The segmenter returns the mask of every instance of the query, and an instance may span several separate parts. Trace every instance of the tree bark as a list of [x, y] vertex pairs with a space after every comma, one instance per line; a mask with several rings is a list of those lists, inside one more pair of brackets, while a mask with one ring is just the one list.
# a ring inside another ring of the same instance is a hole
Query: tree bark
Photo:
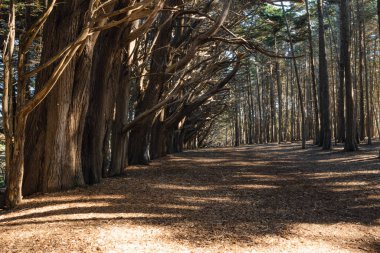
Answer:
[[[163, 91], [163, 84], [170, 78], [165, 72], [169, 60], [168, 57], [168, 53], [170, 49], [171, 35], [173, 27], [172, 24], [172, 11], [164, 11], [159, 21], [161, 28], [155, 44], [152, 51], [150, 71], [148, 84], [146, 90], [140, 92], [135, 112], [136, 116], [137, 116], [157, 104]], [[150, 141], [152, 128], [154, 121], [154, 115], [151, 115], [142, 120], [137, 127], [133, 128], [130, 133], [128, 150], [129, 164], [149, 164], [151, 159], [150, 152]]]
[[258, 118], [259, 122], [258, 127], [258, 136], [259, 136], [258, 141], [261, 145], [263, 142], [263, 137], [262, 139], [263, 134], [262, 127], [262, 95], [260, 91], [261, 89], [260, 90], [261, 85], [260, 70], [258, 66], [256, 66], [256, 71], [257, 89], [257, 94], [258, 112], [259, 113]]
[[14, 144], [12, 156], [12, 160], [10, 161], [9, 168], [13, 168], [8, 171], [8, 176], [7, 183], [6, 192], [5, 207], [12, 209], [19, 204], [22, 200], [22, 189], [24, 170], [24, 154], [25, 128], [27, 116], [22, 114], [17, 116], [16, 118], [14, 134]]
[[122, 128], [128, 123], [129, 105], [131, 74], [130, 64], [132, 61], [132, 56], [131, 54], [134, 48], [134, 43], [131, 43], [128, 48], [128, 53], [127, 57], [129, 57], [128, 61], [127, 66], [121, 66], [119, 82], [116, 95], [115, 118], [112, 128], [111, 151], [111, 165], [109, 175], [112, 176], [120, 175], [128, 164], [128, 135], [122, 132]]
[[[27, 131], [25, 150], [34, 150], [34, 152], [27, 152], [25, 159], [25, 193], [29, 194], [38, 191], [49, 192], [84, 184], [81, 168], [81, 135], [83, 131], [83, 116], [87, 109], [87, 93], [89, 82], [93, 45], [93, 40], [89, 40], [84, 47], [82, 55], [73, 59], [68, 65], [53, 89], [45, 100], [32, 114], [27, 124], [27, 129], [36, 129], [40, 131]], [[71, 0], [61, 4], [59, 9], [54, 9], [48, 19], [44, 28], [43, 39], [43, 48], [41, 62], [45, 62], [70, 43], [76, 39], [82, 27], [83, 16], [88, 7], [82, 0]], [[52, 73], [54, 65], [40, 72], [38, 79], [37, 90], [42, 88]]]
[[[366, 29], [366, 21], [364, 17], [363, 18], [363, 23], [362, 27], [363, 33], [363, 50], [364, 54], [363, 58], [364, 70], [365, 90], [366, 108], [366, 121], [367, 139], [367, 143], [368, 145], [372, 145], [372, 130], [371, 132], [372, 124], [372, 114], [370, 108], [370, 94], [369, 73], [367, 55], [367, 50]], [[364, 2], [362, 0], [362, 6], [364, 6]]]
[[278, 61], [277, 60], [275, 64], [276, 76], [277, 87], [278, 99], [278, 141], [279, 145], [284, 140], [283, 133], [283, 116], [282, 109], [283, 111], [282, 105], [283, 107], [282, 94], [282, 86], [281, 79], [280, 66]]
[[350, 50], [350, 33], [349, 26], [350, 22], [349, 13], [349, 0], [340, 0], [340, 20], [341, 40], [342, 56], [341, 60], [344, 64], [345, 89], [346, 107], [346, 123], [346, 138], [344, 150], [347, 151], [353, 151], [357, 150], [356, 135], [355, 125], [354, 108], [353, 93], [351, 79], [351, 73]]
[[106, 165], [105, 160], [109, 159], [107, 149], [109, 149], [108, 134], [111, 131], [115, 97], [115, 91], [119, 82], [121, 59], [121, 46], [120, 37], [123, 32], [123, 28], [115, 28], [101, 34], [95, 47], [95, 52], [93, 62], [91, 77], [91, 83], [89, 109], [86, 115], [82, 154], [83, 164], [83, 171], [85, 182], [91, 184], [100, 183], [104, 169], [102, 165]]
[[329, 112], [330, 106], [329, 83], [327, 66], [327, 62], [325, 48], [324, 22], [323, 19], [323, 0], [318, 0], [318, 13], [319, 35], [319, 75], [321, 98], [320, 105], [322, 126], [321, 131], [322, 138], [321, 139], [322, 143], [322, 147], [325, 151], [331, 149], [331, 139], [330, 116]]
[[[344, 48], [340, 45], [339, 69], [339, 83], [337, 101], [337, 141], [340, 142], [345, 142], [345, 118], [344, 114], [345, 108], [344, 96], [345, 90], [345, 76], [344, 72], [345, 68], [345, 63], [341, 60], [345, 58], [344, 54], [346, 53]], [[341, 39], [340, 37], [341, 42], [345, 38], [342, 38], [342, 30], [340, 33]], [[338, 25], [342, 26], [342, 23]], [[339, 15], [341, 16], [340, 12]]]
[[9, 5], [8, 30], [9, 29], [7, 37], [4, 43], [3, 53], [2, 57], [3, 61], [3, 69], [4, 77], [2, 103], [2, 122], [4, 131], [5, 141], [5, 183], [7, 183], [9, 175], [9, 171], [12, 165], [12, 160], [14, 149], [13, 137], [14, 129], [13, 118], [14, 114], [13, 97], [13, 72], [12, 68], [13, 64], [13, 55], [15, 46], [16, 26], [16, 14], [14, 1], [10, 0]]
[[359, 2], [360, 1], [356, 0], [357, 19], [358, 37], [359, 62], [359, 70], [358, 74], [359, 82], [359, 140], [362, 141], [365, 139], [365, 120], [364, 99], [364, 60], [365, 54], [364, 49], [363, 20], [363, 14], [360, 7]]
[[270, 65], [270, 93], [269, 91], [270, 99], [270, 123], [270, 142], [275, 142], [276, 140], [276, 136], [275, 132], [276, 122], [275, 103], [274, 92], [273, 71], [273, 67], [274, 66]]

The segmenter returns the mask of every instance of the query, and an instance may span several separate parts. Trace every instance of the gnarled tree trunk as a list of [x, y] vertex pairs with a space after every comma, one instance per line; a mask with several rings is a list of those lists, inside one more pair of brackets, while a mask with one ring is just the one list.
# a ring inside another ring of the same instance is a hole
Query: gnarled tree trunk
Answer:
[[[25, 150], [25, 165], [24, 192], [28, 194], [38, 191], [46, 192], [69, 188], [75, 186], [84, 184], [81, 166], [81, 147], [84, 118], [88, 103], [86, 94], [88, 90], [93, 49], [95, 38], [88, 40], [80, 57], [74, 58], [68, 65], [57, 82], [56, 85], [43, 103], [39, 105], [38, 109], [32, 113], [31, 117], [27, 124], [27, 129], [38, 129], [38, 131], [27, 131]], [[82, 22], [84, 14], [88, 7], [85, 0], [71, 0], [60, 4], [60, 9], [56, 8], [49, 17], [44, 28], [41, 62], [45, 62], [77, 38], [83, 26]], [[46, 82], [50, 78], [54, 65], [39, 73], [37, 90], [43, 87]]]
[[122, 28], [115, 28], [101, 34], [95, 48], [91, 77], [91, 83], [89, 109], [86, 115], [82, 154], [83, 164], [83, 172], [85, 181], [90, 184], [99, 183], [104, 173], [108, 168], [106, 167], [109, 154], [109, 136], [111, 132], [113, 114], [114, 110], [115, 92], [119, 81], [121, 58], [121, 49], [119, 43]]

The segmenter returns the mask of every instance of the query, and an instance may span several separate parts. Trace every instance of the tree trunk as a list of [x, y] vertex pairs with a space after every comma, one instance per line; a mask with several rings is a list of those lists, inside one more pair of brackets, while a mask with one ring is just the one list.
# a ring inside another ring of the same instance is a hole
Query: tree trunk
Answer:
[[282, 86], [281, 79], [280, 66], [278, 61], [277, 60], [275, 64], [276, 74], [277, 89], [278, 97], [278, 141], [279, 145], [284, 140], [283, 135], [283, 116], [282, 112], [283, 108], [282, 107], [283, 103], [282, 98]]
[[[344, 97], [345, 89], [344, 91], [345, 86], [345, 82], [344, 75], [345, 63], [341, 60], [345, 58], [344, 54], [345, 52], [344, 47], [340, 46], [339, 68], [339, 83], [337, 101], [337, 141], [340, 142], [345, 142], [345, 119], [344, 114], [345, 108]], [[340, 36], [341, 36], [340, 40], [342, 41], [343, 40], [341, 32], [340, 31]], [[342, 23], [338, 25], [342, 26]], [[339, 11], [339, 15], [341, 15], [340, 13]]]
[[[167, 129], [163, 123], [164, 118], [165, 120], [165, 114], [163, 110], [155, 121], [152, 128], [151, 135], [150, 144], [151, 142], [150, 149], [151, 159], [156, 159], [164, 156], [167, 152], [167, 147], [168, 147], [167, 143], [172, 141], [171, 140], [172, 136], [171, 135], [174, 130], [171, 131]], [[167, 153], [173, 153], [171, 151]], [[171, 145], [168, 146], [171, 147]]]
[[379, 37], [380, 35], [380, 0], [377, 0], [377, 9], [378, 23], [378, 27]]
[[[370, 108], [370, 94], [369, 90], [370, 90], [369, 78], [369, 74], [367, 56], [367, 49], [366, 30], [365, 19], [363, 16], [363, 48], [364, 54], [363, 58], [364, 66], [365, 92], [366, 98], [366, 120], [367, 140], [367, 144], [370, 145], [372, 144], [372, 130], [371, 132], [372, 124], [372, 116]], [[364, 6], [364, 2], [362, 0], [362, 6]]]
[[9, 12], [8, 29], [9, 29], [6, 41], [4, 43], [3, 53], [2, 57], [3, 61], [3, 69], [4, 77], [2, 100], [2, 121], [5, 139], [5, 183], [7, 183], [9, 175], [9, 171], [12, 165], [12, 160], [14, 149], [13, 137], [14, 131], [13, 117], [14, 113], [13, 98], [13, 72], [12, 68], [13, 64], [13, 55], [15, 46], [16, 34], [16, 14], [14, 2], [13, 0], [9, 1]]
[[360, 1], [356, 0], [357, 20], [358, 36], [359, 64], [359, 74], [358, 72], [359, 78], [359, 124], [359, 140], [362, 141], [365, 139], [365, 120], [364, 99], [364, 79], [363, 81], [364, 73], [364, 60], [365, 54], [364, 49], [363, 20], [363, 14], [360, 7], [359, 2]]
[[357, 150], [355, 123], [353, 93], [351, 79], [351, 73], [350, 50], [350, 36], [349, 25], [350, 21], [349, 16], [349, 0], [341, 0], [340, 5], [340, 16], [341, 44], [342, 56], [341, 60], [344, 64], [345, 86], [346, 108], [346, 132], [345, 151], [353, 151]]
[[11, 209], [18, 205], [22, 200], [22, 189], [24, 170], [24, 152], [25, 132], [25, 128], [27, 116], [25, 115], [18, 115], [16, 118], [14, 134], [14, 144], [13, 151], [9, 167], [7, 183], [5, 203], [6, 207]]
[[[27, 152], [25, 158], [25, 192], [29, 194], [38, 191], [48, 192], [65, 189], [84, 184], [81, 166], [81, 143], [84, 121], [84, 116], [87, 109], [88, 101], [87, 91], [88, 91], [93, 48], [95, 37], [87, 42], [80, 57], [74, 58], [68, 65], [51, 92], [45, 100], [32, 114], [27, 123], [27, 132], [25, 150], [34, 150], [34, 152]], [[88, 6], [80, 0], [71, 0], [61, 4], [59, 8], [54, 9], [48, 19], [44, 28], [43, 39], [43, 48], [41, 58], [42, 63], [47, 61], [76, 38], [81, 30], [83, 16]], [[53, 71], [53, 65], [40, 73], [37, 79], [37, 90], [43, 87]], [[30, 131], [37, 128], [38, 131]]]
[[236, 147], [240, 146], [240, 138], [241, 140], [240, 133], [240, 102], [237, 100], [240, 98], [235, 98], [235, 141], [234, 146]]
[[[289, 139], [288, 131], [289, 125], [289, 109], [288, 111], [289, 103], [289, 81], [290, 83], [289, 76], [289, 71], [286, 71], [286, 86], [285, 103], [285, 137], [285, 138], [286, 143]], [[286, 66], [287, 67], [285, 63], [285, 68], [286, 70]]]
[[275, 132], [276, 122], [275, 103], [274, 92], [273, 71], [273, 67], [274, 66], [270, 65], [270, 93], [269, 91], [270, 99], [270, 140], [271, 142], [275, 142], [276, 140], [276, 136]]
[[259, 68], [260, 67], [256, 66], [256, 70], [257, 86], [257, 94], [258, 110], [259, 115], [258, 116], [259, 123], [258, 132], [258, 136], [259, 136], [258, 140], [260, 144], [263, 143], [262, 134], [262, 107], [261, 100], [260, 83], [260, 73]]
[[320, 104], [321, 112], [321, 120], [322, 124], [321, 133], [323, 135], [322, 142], [322, 147], [325, 151], [331, 149], [331, 139], [330, 116], [330, 111], [329, 113], [330, 106], [329, 83], [326, 54], [325, 49], [324, 24], [323, 17], [323, 0], [318, 0], [318, 13], [319, 35], [319, 75], [321, 98]]
[[[173, 26], [172, 23], [172, 11], [164, 11], [159, 21], [161, 28], [155, 44], [152, 51], [150, 71], [149, 79], [147, 87], [144, 91], [140, 91], [139, 98], [137, 103], [135, 112], [136, 116], [151, 108], [158, 103], [160, 97], [163, 91], [163, 86], [170, 77], [165, 74], [168, 60], [168, 53], [170, 49], [171, 35]], [[147, 117], [141, 121], [139, 125], [131, 130], [129, 140], [128, 157], [129, 155], [129, 164], [148, 164], [151, 159], [150, 154], [150, 144], [151, 132], [154, 121], [154, 115]]]
[[127, 57], [129, 57], [128, 61], [128, 66], [121, 66], [120, 76], [117, 91], [116, 98], [115, 113], [115, 117], [112, 128], [111, 145], [111, 165], [109, 175], [112, 176], [120, 175], [128, 164], [128, 136], [126, 133], [122, 133], [122, 128], [128, 123], [129, 105], [131, 74], [130, 65], [132, 56], [130, 54], [133, 50], [134, 46], [132, 42], [129, 46], [128, 54]]
[[91, 82], [92, 84], [89, 97], [90, 97], [89, 108], [87, 115], [86, 115], [82, 154], [83, 164], [83, 171], [85, 182], [89, 184], [99, 183], [102, 177], [106, 158], [108, 159], [107, 155], [109, 146], [107, 133], [111, 130], [114, 107], [115, 95], [115, 91], [119, 85], [119, 81], [121, 60], [121, 46], [120, 37], [123, 32], [124, 28], [115, 28], [101, 34], [99, 39], [95, 47], [95, 52], [91, 74]]
[[251, 75], [249, 67], [247, 67], [247, 78], [248, 92], [247, 96], [248, 114], [248, 127], [247, 125], [248, 131], [248, 136], [247, 143], [249, 144], [253, 144], [254, 121], [253, 116], [253, 111], [254, 113], [253, 107], [253, 103], [252, 84]]
[[293, 42], [291, 35], [289, 24], [286, 17], [285, 10], [283, 3], [283, 1], [281, 1], [282, 9], [285, 16], [285, 21], [288, 35], [290, 44], [291, 53], [293, 58], [293, 62], [296, 79], [298, 91], [299, 104], [301, 112], [301, 133], [302, 145], [302, 149], [306, 149], [306, 142], [305, 121], [305, 112], [304, 107], [302, 90], [298, 70], [297, 61], [296, 61], [294, 49]]

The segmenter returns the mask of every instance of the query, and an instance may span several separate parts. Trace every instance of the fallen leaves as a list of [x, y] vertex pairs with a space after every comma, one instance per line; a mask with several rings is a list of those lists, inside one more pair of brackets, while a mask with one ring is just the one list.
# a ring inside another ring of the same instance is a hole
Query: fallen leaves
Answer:
[[155, 161], [149, 166], [135, 166], [126, 171], [126, 177], [106, 179], [101, 184], [58, 193], [32, 196], [18, 209], [11, 213], [3, 213], [0, 217], [2, 252], [361, 252], [365, 251], [376, 252], [379, 239], [380, 161], [371, 158], [371, 148], [361, 152], [347, 154], [335, 151], [328, 155], [317, 148], [309, 148], [305, 151], [289, 144], [283, 145], [264, 145], [233, 148], [202, 150], [174, 155]]

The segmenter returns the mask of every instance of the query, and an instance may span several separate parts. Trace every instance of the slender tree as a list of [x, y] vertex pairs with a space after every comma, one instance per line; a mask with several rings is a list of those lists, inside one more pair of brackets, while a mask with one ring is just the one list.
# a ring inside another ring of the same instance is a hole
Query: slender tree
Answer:
[[323, 0], [317, 0], [318, 13], [319, 49], [319, 74], [320, 100], [321, 122], [321, 142], [320, 144], [324, 150], [329, 150], [331, 147], [331, 139], [330, 116], [330, 111], [329, 113], [330, 105], [329, 84], [329, 80], [327, 67], [328, 67], [327, 63], [325, 47], [325, 42], [323, 12]]
[[341, 60], [344, 65], [345, 94], [346, 101], [345, 118], [346, 129], [345, 142], [345, 151], [354, 151], [358, 149], [356, 141], [356, 135], [354, 111], [353, 91], [351, 77], [350, 44], [350, 33], [349, 26], [350, 22], [349, 11], [349, 0], [340, 0], [340, 31], [341, 35], [340, 44], [342, 52], [342, 56]]
[[301, 114], [301, 133], [302, 145], [302, 149], [306, 149], [306, 139], [305, 122], [305, 118], [304, 103], [303, 96], [298, 69], [296, 57], [295, 55], [293, 41], [288, 20], [286, 16], [286, 13], [283, 1], [281, 1], [281, 4], [283, 12], [284, 13], [287, 32], [289, 39], [290, 48], [292, 57], [293, 57], [292, 61], [293, 61], [294, 68], [296, 79], [297, 86], [298, 90], [298, 96]]
[[316, 77], [315, 73], [314, 54], [313, 41], [311, 27], [311, 21], [309, 7], [309, 0], [305, 0], [305, 4], [307, 13], [307, 20], [308, 18], [307, 27], [308, 36], [309, 52], [309, 59], [311, 72], [312, 88], [313, 99], [314, 117], [314, 132], [315, 136], [314, 143], [317, 144], [319, 143], [319, 136], [320, 132], [319, 123], [319, 112], [318, 108], [317, 91]]

